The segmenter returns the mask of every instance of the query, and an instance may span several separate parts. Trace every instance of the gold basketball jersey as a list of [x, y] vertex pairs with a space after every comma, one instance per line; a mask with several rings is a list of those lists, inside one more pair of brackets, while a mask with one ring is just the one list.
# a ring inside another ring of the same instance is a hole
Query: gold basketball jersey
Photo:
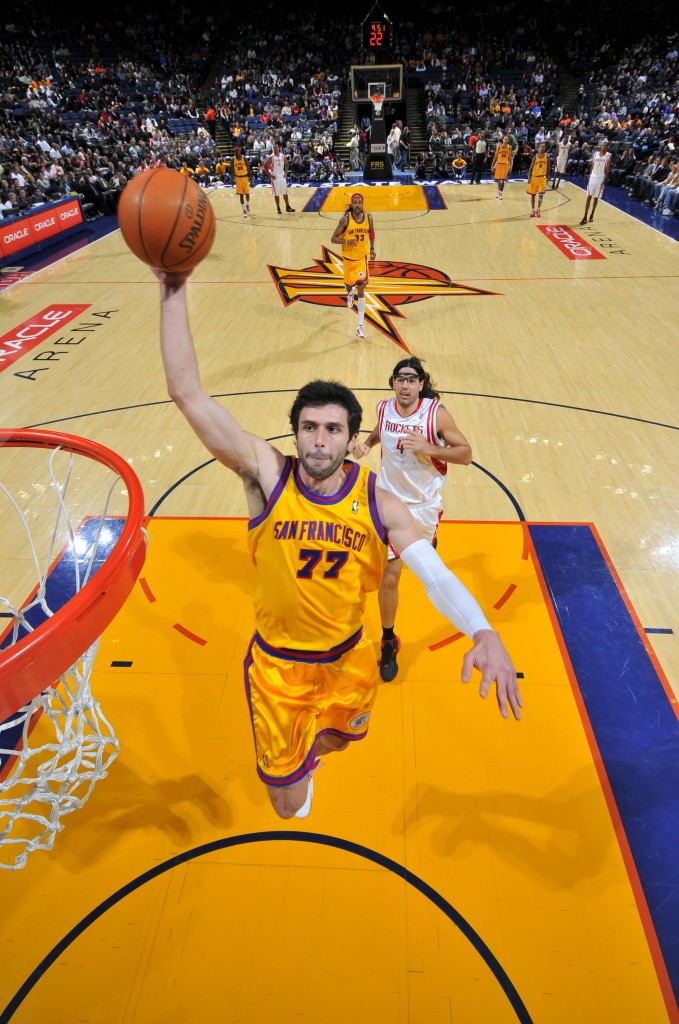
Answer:
[[[357, 260], [369, 257], [371, 247], [369, 237], [369, 218], [367, 213], [363, 213], [363, 221], [359, 224], [354, 218], [351, 209], [348, 213], [348, 225], [344, 233], [342, 240], [342, 255], [344, 259]], [[351, 239], [356, 239], [358, 244], [349, 246], [347, 243]]]
[[498, 146], [497, 153], [496, 168], [499, 167], [503, 169], [509, 165], [511, 158], [511, 150], [509, 146], [501, 144]]
[[548, 168], [548, 156], [546, 154], [542, 156], [537, 155], [534, 162], [532, 176], [533, 178], [546, 177]]
[[281, 475], [264, 511], [249, 522], [248, 541], [251, 554], [258, 571], [258, 583], [253, 601], [259, 641], [263, 649], [284, 657], [287, 650], [293, 658], [297, 652], [303, 660], [333, 660], [354, 645], [361, 636], [363, 610], [367, 593], [378, 588], [387, 559], [387, 536], [379, 516], [375, 495], [376, 476], [366, 468], [349, 461], [345, 462], [346, 478], [337, 494], [322, 496], [310, 492], [299, 477], [299, 461], [288, 456]]
[[234, 156], [232, 167], [232, 171], [235, 177], [248, 177], [247, 165], [245, 159], [241, 158], [239, 159]]

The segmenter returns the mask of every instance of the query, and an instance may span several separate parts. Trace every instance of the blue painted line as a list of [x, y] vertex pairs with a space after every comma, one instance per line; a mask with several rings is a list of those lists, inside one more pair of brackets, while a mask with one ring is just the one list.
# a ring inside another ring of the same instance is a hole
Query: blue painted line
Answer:
[[327, 198], [330, 193], [329, 189], [316, 188], [309, 200], [305, 204], [302, 209], [302, 212], [319, 212], [323, 207]]
[[422, 191], [427, 201], [429, 210], [447, 210], [448, 208], [439, 189], [438, 185], [430, 184], [421, 185]]
[[[646, 206], [640, 201], [631, 199], [621, 187], [606, 187], [604, 195], [604, 202], [608, 202], [617, 209], [631, 216], [638, 221], [650, 227], [659, 233], [667, 236], [679, 242], [679, 220], [676, 216], [664, 217], [662, 211]], [[583, 187], [586, 187], [586, 180]]]
[[315, 844], [343, 850], [377, 864], [401, 878], [428, 899], [457, 927], [487, 965], [505, 994], [520, 1024], [532, 1024], [532, 1019], [512, 982], [493, 953], [465, 918], [434, 889], [404, 866], [379, 853], [361, 845], [332, 836], [306, 832], [286, 832], [281, 830], [246, 834], [220, 839], [186, 851], [152, 868], [128, 883], [100, 904], [77, 924], [47, 955], [34, 970], [0, 1014], [0, 1024], [9, 1024], [14, 1014], [39, 980], [64, 952], [86, 929], [127, 896], [156, 878], [182, 864], [224, 849], [262, 842], [295, 842]]
[[673, 635], [674, 631], [670, 628], [659, 628], [645, 627], [645, 634], [664, 634]]
[[676, 999], [679, 995], [679, 794], [679, 721], [594, 535], [588, 526], [528, 525], [555, 610], [640, 879]]

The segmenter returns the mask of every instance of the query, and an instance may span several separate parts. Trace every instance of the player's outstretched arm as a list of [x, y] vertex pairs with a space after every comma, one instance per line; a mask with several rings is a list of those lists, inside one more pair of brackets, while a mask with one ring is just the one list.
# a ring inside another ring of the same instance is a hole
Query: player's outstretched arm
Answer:
[[187, 284], [190, 273], [168, 273], [154, 268], [154, 273], [159, 280], [161, 297], [160, 328], [161, 351], [169, 394], [207, 449], [227, 467], [260, 484], [267, 495], [275, 483], [284, 457], [264, 440], [244, 430], [230, 412], [203, 389], [189, 323], [187, 300]]
[[482, 698], [486, 697], [491, 685], [495, 682], [498, 707], [503, 718], [509, 717], [509, 707], [515, 719], [520, 719], [522, 703], [514, 666], [497, 632], [492, 629], [477, 601], [456, 576], [448, 569], [429, 543], [421, 537], [417, 524], [406, 507], [395, 495], [378, 488], [377, 494], [380, 516], [389, 534], [389, 539], [403, 561], [423, 583], [430, 601], [455, 627], [474, 640], [474, 646], [463, 659], [462, 682], [469, 681], [474, 666], [482, 673], [479, 693]]

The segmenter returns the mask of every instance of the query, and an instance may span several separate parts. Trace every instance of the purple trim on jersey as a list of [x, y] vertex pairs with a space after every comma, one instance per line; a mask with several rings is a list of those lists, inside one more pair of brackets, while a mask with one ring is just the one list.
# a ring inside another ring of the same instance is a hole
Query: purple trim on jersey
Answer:
[[271, 776], [262, 771], [258, 763], [257, 766], [257, 772], [260, 778], [264, 783], [273, 787], [286, 787], [302, 780], [311, 771], [316, 756], [314, 747], [313, 746], [301, 766], [288, 776], [278, 777]]
[[299, 460], [295, 460], [294, 476], [296, 485], [301, 494], [308, 500], [315, 504], [322, 505], [331, 505], [337, 503], [346, 497], [353, 487], [357, 479], [359, 472], [359, 467], [358, 463], [347, 461], [343, 464], [347, 470], [347, 475], [345, 481], [337, 492], [329, 495], [320, 495], [316, 494], [307, 488], [300, 478], [299, 471]]
[[314, 651], [275, 647], [264, 641], [259, 633], [255, 632], [253, 639], [266, 654], [278, 659], [309, 663], [329, 663], [339, 660], [343, 655], [356, 646], [362, 637], [363, 626], [340, 644], [326, 651]]
[[254, 635], [251, 639], [244, 661], [244, 679], [246, 698], [248, 705], [250, 716], [251, 725], [253, 732], [253, 740], [255, 743], [255, 753], [256, 751], [256, 742], [253, 712], [251, 698], [251, 690], [249, 678], [249, 670], [253, 663], [253, 659], [251, 653], [254, 642]]
[[276, 503], [286, 484], [292, 470], [294, 461], [290, 455], [285, 458], [284, 465], [278, 480], [271, 493], [264, 509], [259, 515], [249, 520], [248, 526], [248, 530], [255, 528], [261, 524], [269, 515]]
[[325, 728], [315, 735], [317, 741], [319, 737], [328, 734], [345, 740], [352, 741], [364, 739], [367, 735], [368, 730], [367, 729], [363, 732], [358, 734], [354, 733], [346, 733], [340, 730], [333, 728]]
[[377, 475], [370, 471], [368, 481], [368, 497], [369, 509], [372, 521], [380, 540], [384, 543], [388, 543], [387, 532], [381, 520], [376, 497]]

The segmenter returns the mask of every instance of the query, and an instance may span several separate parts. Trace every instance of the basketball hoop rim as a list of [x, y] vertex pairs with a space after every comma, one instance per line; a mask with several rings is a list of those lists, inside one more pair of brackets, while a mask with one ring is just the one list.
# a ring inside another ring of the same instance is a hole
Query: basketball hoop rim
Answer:
[[144, 518], [144, 497], [141, 483], [131, 466], [117, 453], [94, 441], [55, 431], [0, 428], [0, 447], [28, 447], [45, 450], [59, 448], [66, 452], [86, 456], [115, 472], [122, 480], [128, 492], [128, 510], [125, 525], [111, 553], [88, 582], [36, 630], [13, 645], [0, 651], [0, 722], [4, 721], [55, 681], [88, 650], [121, 608], [132, 590], [145, 560], [146, 546], [142, 529]]

